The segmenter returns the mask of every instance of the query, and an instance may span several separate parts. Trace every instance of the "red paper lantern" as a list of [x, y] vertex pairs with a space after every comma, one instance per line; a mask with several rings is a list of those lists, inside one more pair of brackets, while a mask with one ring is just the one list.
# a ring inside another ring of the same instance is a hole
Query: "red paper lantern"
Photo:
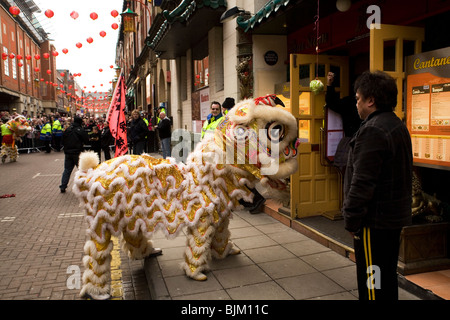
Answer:
[[9, 57], [8, 56], [6, 53], [2, 53], [2, 59], [5, 60]]
[[101, 37], [105, 37], [106, 36], [106, 32], [104, 31], [102, 31], [99, 33]]
[[19, 54], [15, 57], [19, 60], [22, 60], [23, 59], [22, 55]]
[[45, 71], [48, 73], [46, 74], [50, 74], [49, 75], [53, 72], [50, 70]]
[[72, 11], [70, 14], [70, 15], [74, 20], [78, 18], [79, 16], [79, 15], [76, 11]]
[[20, 61], [18, 64], [19, 67], [22, 67], [23, 65]]
[[113, 23], [111, 26], [113, 30], [114, 29], [115, 30], [119, 28], [117, 27], [119, 27], [117, 23]]
[[83, 45], [79, 42], [75, 45], [79, 48], [83, 47], [81, 46]]
[[66, 73], [62, 72], [60, 73], [61, 77], [64, 77], [66, 75], [64, 74]]
[[26, 57], [24, 57], [28, 60], [31, 60], [32, 59], [31, 55], [26, 55]]
[[92, 37], [88, 37], [86, 41], [90, 44], [93, 42], [93, 38]]
[[94, 12], [93, 11], [90, 15], [90, 17], [92, 20], [96, 20], [98, 18], [98, 14]]
[[49, 18], [52, 18], [54, 16], [54, 12], [51, 10], [49, 9], [45, 11], [45, 15]]
[[99, 71], [100, 72], [102, 72], [104, 70], [100, 68]]
[[60, 54], [56, 51], [52, 51], [52, 55], [55, 57], [59, 55]]
[[68, 52], [68, 50], [69, 49], [66, 48], [62, 49], [62, 52], [65, 54], [69, 53]]
[[35, 72], [39, 72], [41, 70], [37, 67], [35, 67], [34, 70]]
[[37, 60], [41, 59], [40, 58], [40, 55], [38, 54], [37, 54], [33, 57]]
[[14, 59], [15, 57], [14, 53], [10, 53], [9, 56], [10, 59]]
[[9, 12], [14, 16], [16, 16], [20, 14], [20, 9], [16, 6], [12, 6], [9, 8]]
[[114, 18], [118, 16], [119, 14], [120, 13], [116, 10], [112, 10], [111, 13], [111, 14]]
[[46, 80], [43, 78], [41, 78], [40, 81], [43, 82]]
[[50, 55], [48, 54], [50, 53], [44, 53], [43, 56], [45, 59], [48, 59]]
[[112, 65], [110, 65], [111, 70], [113, 68], [115, 67]]

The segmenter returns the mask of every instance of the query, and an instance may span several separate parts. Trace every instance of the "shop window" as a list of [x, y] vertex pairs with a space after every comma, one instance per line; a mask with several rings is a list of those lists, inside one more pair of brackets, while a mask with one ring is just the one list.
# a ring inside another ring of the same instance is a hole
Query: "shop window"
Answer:
[[206, 57], [200, 60], [194, 60], [193, 63], [194, 64], [193, 69], [193, 74], [194, 78], [193, 80], [194, 86], [194, 90], [196, 90], [200, 89], [209, 85], [209, 56], [206, 56]]
[[[403, 61], [407, 56], [414, 55], [415, 53], [415, 41], [408, 40], [404, 40], [403, 43]], [[405, 72], [406, 63], [403, 63], [403, 72]]]
[[390, 40], [388, 41], [384, 41], [384, 45], [383, 64], [383, 70], [386, 71], [395, 71], [396, 69], [396, 41], [394, 40]]
[[299, 120], [299, 138], [302, 143], [309, 143], [310, 141], [310, 120]]
[[310, 65], [308, 64], [304, 65], [300, 65], [299, 68], [299, 82], [300, 86], [305, 87], [309, 87], [310, 79]]

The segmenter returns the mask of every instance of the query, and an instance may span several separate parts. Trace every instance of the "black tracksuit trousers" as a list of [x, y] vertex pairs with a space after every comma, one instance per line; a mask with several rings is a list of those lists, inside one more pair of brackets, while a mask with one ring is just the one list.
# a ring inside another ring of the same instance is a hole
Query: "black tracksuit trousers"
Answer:
[[386, 230], [364, 227], [361, 231], [356, 234], [354, 238], [354, 244], [357, 272], [357, 277], [359, 296], [359, 300], [398, 300], [398, 291], [397, 268], [400, 240], [400, 235], [401, 229], [390, 230]]

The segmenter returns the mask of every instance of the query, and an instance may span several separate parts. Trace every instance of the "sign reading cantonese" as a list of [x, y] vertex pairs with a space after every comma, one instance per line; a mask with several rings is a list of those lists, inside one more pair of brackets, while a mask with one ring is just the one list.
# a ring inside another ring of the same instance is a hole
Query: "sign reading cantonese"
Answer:
[[414, 165], [432, 167], [442, 169], [450, 169], [450, 47], [418, 54], [406, 58], [407, 84], [407, 102], [406, 106], [407, 118], [407, 125], [411, 135], [413, 150]]

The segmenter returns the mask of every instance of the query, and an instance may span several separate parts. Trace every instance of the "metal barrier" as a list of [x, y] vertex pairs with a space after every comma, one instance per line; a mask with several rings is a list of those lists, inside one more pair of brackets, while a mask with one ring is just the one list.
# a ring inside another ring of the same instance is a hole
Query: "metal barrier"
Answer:
[[37, 135], [33, 133], [30, 133], [21, 138], [22, 142], [16, 141], [16, 144], [18, 148], [19, 153], [41, 152], [41, 149], [44, 148], [44, 143], [39, 138], [39, 134]]

